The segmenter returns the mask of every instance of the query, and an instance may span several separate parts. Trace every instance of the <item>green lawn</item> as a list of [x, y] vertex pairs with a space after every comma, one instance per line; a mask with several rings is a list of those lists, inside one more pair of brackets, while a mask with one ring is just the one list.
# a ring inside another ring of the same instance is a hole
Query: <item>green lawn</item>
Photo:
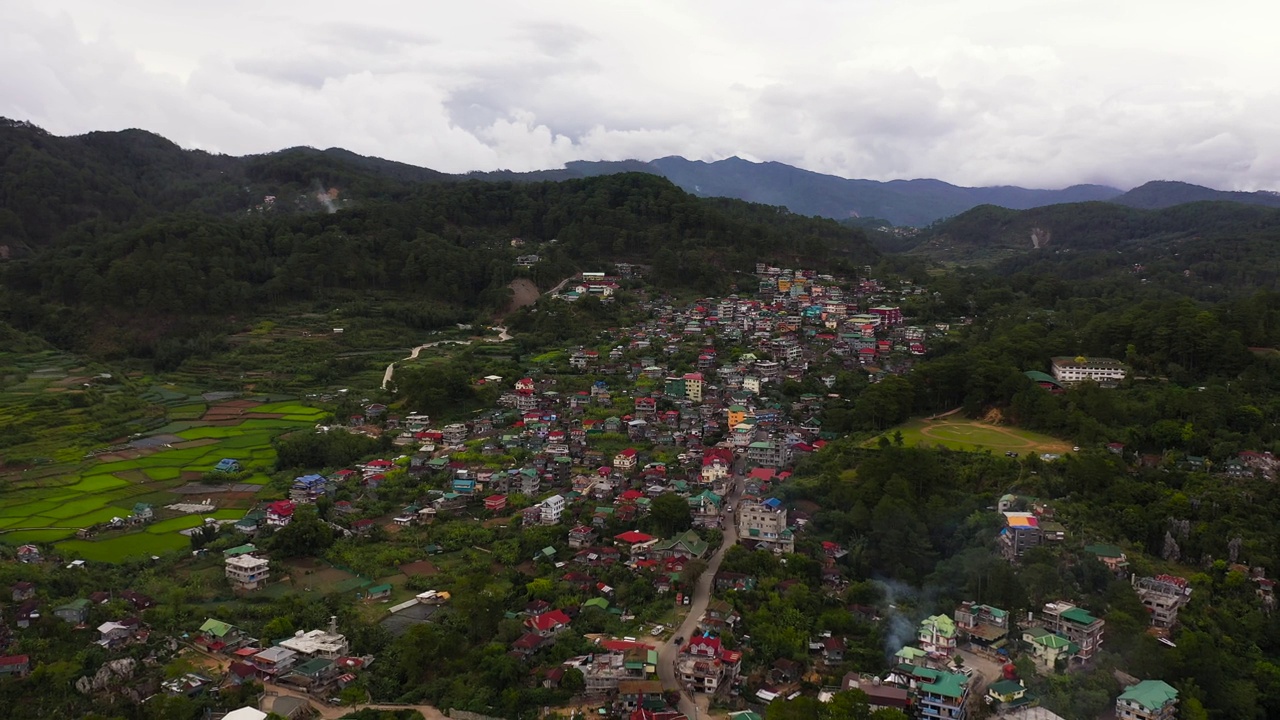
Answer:
[[[933, 421], [916, 419], [885, 432], [882, 436], [891, 439], [899, 431], [902, 435], [904, 444], [908, 446], [924, 445], [964, 451], [1025, 452], [1048, 452], [1059, 453], [1069, 451], [1072, 447], [1067, 443], [1052, 437], [1010, 426], [997, 426], [961, 418], [948, 417]], [[869, 447], [878, 443], [878, 437], [868, 442]]]

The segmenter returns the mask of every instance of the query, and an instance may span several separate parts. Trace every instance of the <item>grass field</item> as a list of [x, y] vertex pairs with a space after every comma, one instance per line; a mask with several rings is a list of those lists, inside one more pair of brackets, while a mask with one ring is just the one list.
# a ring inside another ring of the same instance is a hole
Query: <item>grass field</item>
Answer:
[[[1063, 453], [1073, 449], [1070, 444], [1052, 437], [1014, 427], [994, 425], [964, 418], [944, 417], [936, 420], [916, 419], [885, 432], [882, 437], [893, 438], [895, 432], [901, 432], [905, 446], [941, 447], [964, 451], [979, 451], [1008, 452]], [[879, 441], [875, 438], [866, 444], [872, 447]]]

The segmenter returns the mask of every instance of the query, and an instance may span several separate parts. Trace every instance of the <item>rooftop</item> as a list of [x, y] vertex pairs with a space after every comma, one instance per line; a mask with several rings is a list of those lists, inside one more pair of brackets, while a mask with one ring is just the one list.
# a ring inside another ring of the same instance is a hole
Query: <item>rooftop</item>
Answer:
[[1118, 700], [1133, 702], [1147, 710], [1152, 711], [1158, 710], [1170, 702], [1176, 702], [1178, 694], [1177, 690], [1163, 681], [1157, 680], [1145, 680], [1126, 689], [1124, 693], [1119, 696]]

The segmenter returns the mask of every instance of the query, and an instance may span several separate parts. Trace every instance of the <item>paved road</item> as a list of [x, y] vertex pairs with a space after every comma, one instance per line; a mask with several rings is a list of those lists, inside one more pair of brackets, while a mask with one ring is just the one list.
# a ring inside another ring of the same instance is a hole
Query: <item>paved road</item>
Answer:
[[[728, 549], [737, 542], [736, 522], [732, 515], [725, 515], [722, 544], [712, 556], [705, 571], [696, 585], [686, 618], [676, 631], [674, 635], [684, 637], [686, 641], [696, 632], [698, 624], [709, 603], [714, 578]], [[706, 715], [709, 702], [707, 696], [700, 694], [694, 697], [681, 685], [675, 670], [675, 663], [681, 647], [672, 642], [666, 642], [659, 649], [658, 667], [660, 680], [664, 690], [680, 690], [679, 710], [692, 720]], [[726, 504], [736, 501], [742, 490], [743, 482], [739, 477], [733, 489], [725, 499]]]

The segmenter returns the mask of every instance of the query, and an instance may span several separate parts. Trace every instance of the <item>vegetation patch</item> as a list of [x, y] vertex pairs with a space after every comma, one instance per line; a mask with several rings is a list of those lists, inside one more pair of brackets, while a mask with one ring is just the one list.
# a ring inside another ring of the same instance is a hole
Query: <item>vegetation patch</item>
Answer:
[[[1069, 443], [1048, 436], [1014, 427], [994, 425], [979, 421], [948, 417], [935, 420], [921, 419], [912, 420], [887, 432], [882, 436], [893, 440], [900, 432], [904, 446], [942, 447], [953, 450], [968, 451], [1059, 453], [1070, 451], [1072, 447]], [[878, 438], [868, 441], [867, 446], [873, 446], [878, 442]]]

